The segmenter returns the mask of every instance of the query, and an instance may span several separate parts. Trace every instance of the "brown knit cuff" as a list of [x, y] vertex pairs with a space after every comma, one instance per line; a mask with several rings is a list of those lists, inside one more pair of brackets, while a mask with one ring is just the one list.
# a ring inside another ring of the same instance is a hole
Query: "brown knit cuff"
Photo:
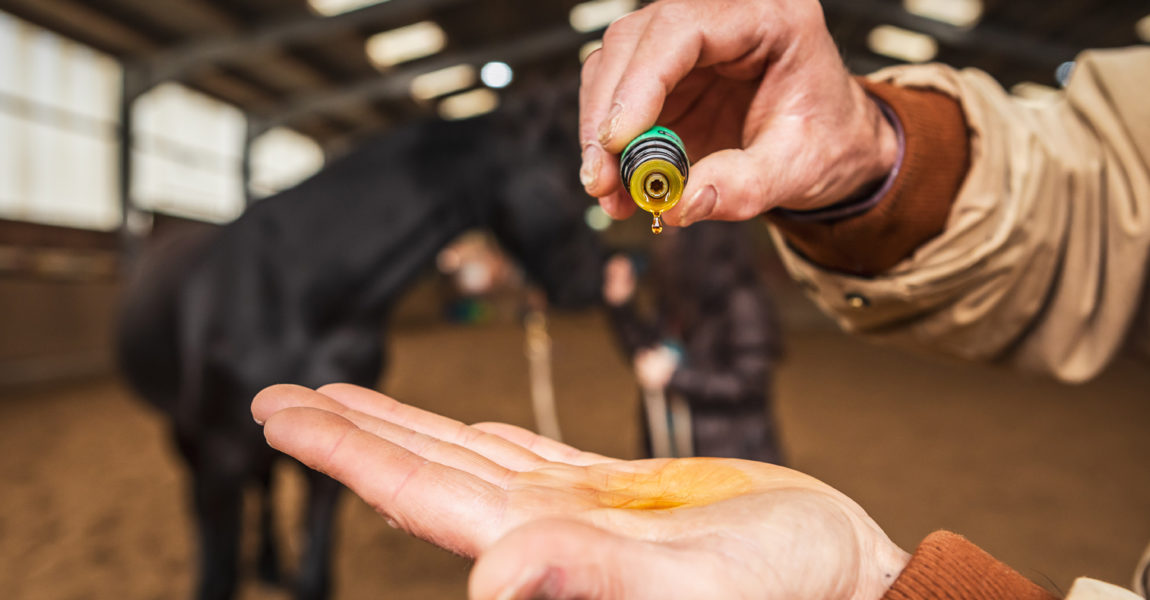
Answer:
[[920, 545], [906, 567], [882, 600], [1056, 600], [1055, 596], [988, 554], [961, 536], [947, 531], [938, 531], [928, 536]]
[[766, 217], [783, 234], [790, 246], [811, 261], [828, 269], [863, 276], [876, 275], [892, 267], [920, 246], [944, 230], [949, 212], [969, 167], [969, 137], [961, 105], [955, 100], [939, 92], [899, 87], [892, 84], [859, 79], [868, 92], [890, 106], [902, 124], [905, 136], [905, 152], [901, 169], [886, 197], [872, 209], [859, 215], [835, 221], [800, 222], [769, 212]]

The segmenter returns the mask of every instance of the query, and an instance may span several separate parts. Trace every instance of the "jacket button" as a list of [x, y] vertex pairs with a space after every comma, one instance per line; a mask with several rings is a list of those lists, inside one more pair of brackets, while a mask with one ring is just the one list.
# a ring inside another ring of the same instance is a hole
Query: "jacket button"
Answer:
[[855, 293], [848, 293], [844, 298], [848, 306], [854, 309], [861, 309], [869, 307], [870, 301], [863, 295]]

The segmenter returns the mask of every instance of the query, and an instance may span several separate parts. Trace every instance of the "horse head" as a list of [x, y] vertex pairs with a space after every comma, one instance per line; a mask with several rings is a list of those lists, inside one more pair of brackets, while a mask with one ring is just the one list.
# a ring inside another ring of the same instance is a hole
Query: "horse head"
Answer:
[[593, 204], [579, 183], [580, 150], [578, 140], [577, 94], [571, 86], [551, 86], [532, 89], [509, 102], [506, 108], [496, 116], [495, 126], [514, 159], [509, 162], [504, 184], [496, 192], [488, 224], [499, 241], [521, 264], [529, 278], [543, 287], [552, 303], [561, 307], [578, 307], [597, 302], [600, 296], [604, 252], [597, 235], [585, 222], [585, 212]]

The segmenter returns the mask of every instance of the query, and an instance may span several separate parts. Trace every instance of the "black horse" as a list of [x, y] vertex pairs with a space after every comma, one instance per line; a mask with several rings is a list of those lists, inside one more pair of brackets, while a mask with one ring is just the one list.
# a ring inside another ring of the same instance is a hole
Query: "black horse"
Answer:
[[[390, 307], [444, 246], [466, 229], [488, 228], [557, 306], [581, 306], [598, 299], [601, 255], [595, 235], [582, 223], [586, 200], [577, 186], [578, 154], [573, 113], [560, 111], [565, 102], [553, 97], [532, 101], [495, 115], [454, 122], [428, 122], [406, 127], [359, 148], [292, 189], [256, 203], [236, 221], [212, 233], [180, 236], [141, 256], [125, 294], [119, 328], [119, 352], [123, 370], [136, 391], [171, 418], [175, 441], [191, 472], [200, 556], [199, 599], [231, 598], [236, 587], [242, 491], [253, 484], [263, 488], [259, 574], [269, 580], [279, 579], [269, 495], [272, 464], [280, 456], [268, 447], [248, 411], [253, 395], [270, 384], [289, 382], [313, 387], [339, 381], [373, 387], [384, 368], [384, 329]], [[305, 546], [295, 583], [297, 598], [322, 599], [329, 594], [333, 515], [339, 487], [332, 479], [308, 470]]]

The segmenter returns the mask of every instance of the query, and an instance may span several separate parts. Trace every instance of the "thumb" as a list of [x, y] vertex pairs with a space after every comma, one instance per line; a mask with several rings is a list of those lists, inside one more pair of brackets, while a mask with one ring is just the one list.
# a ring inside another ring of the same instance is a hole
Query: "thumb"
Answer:
[[689, 179], [680, 202], [670, 211], [666, 212], [666, 220], [669, 225], [685, 226], [704, 220], [742, 221], [750, 219], [769, 209], [768, 188], [765, 184], [765, 170], [757, 156], [745, 150], [727, 149], [709, 155], [691, 167]]
[[710, 577], [684, 577], [681, 585], [668, 579], [684, 572], [685, 561], [679, 559], [677, 552], [653, 543], [626, 538], [580, 522], [565, 520], [544, 520], [527, 524], [506, 535], [480, 556], [470, 575], [469, 596], [472, 600], [522, 600], [536, 598], [555, 600], [592, 598], [597, 599], [702, 598], [707, 596], [706, 590], [691, 589]]

